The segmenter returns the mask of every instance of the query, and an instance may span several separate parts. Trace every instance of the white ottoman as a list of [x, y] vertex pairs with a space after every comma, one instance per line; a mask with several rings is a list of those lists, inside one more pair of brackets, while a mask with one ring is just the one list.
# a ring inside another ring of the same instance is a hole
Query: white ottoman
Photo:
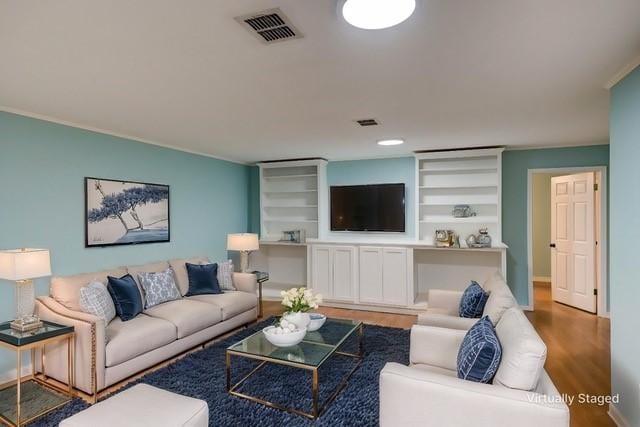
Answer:
[[208, 406], [205, 401], [180, 395], [153, 387], [145, 384], [139, 384], [131, 388], [113, 396], [61, 422], [59, 427], [134, 427], [208, 427]]

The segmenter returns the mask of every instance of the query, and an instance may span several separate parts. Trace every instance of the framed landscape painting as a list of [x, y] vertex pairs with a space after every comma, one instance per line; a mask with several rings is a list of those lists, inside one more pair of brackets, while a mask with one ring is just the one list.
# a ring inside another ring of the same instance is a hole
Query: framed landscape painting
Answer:
[[165, 185], [86, 177], [85, 182], [85, 247], [95, 247], [164, 242], [170, 242], [169, 186]]

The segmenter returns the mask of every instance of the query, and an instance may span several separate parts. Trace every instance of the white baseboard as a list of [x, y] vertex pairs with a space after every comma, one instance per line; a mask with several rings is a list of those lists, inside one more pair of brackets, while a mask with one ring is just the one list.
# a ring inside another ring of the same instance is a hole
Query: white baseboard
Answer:
[[541, 276], [533, 276], [532, 280], [535, 282], [540, 282], [551, 283], [551, 277]]
[[631, 426], [615, 405], [612, 402], [609, 406], [608, 414], [609, 416], [614, 422], [618, 427], [629, 427]]
[[534, 309], [532, 305], [521, 305], [520, 308], [524, 311], [534, 311]]
[[[16, 374], [17, 370], [15, 368], [1, 373], [0, 374], [0, 384], [4, 384], [16, 379]], [[22, 366], [21, 372], [22, 370], [21, 377], [31, 375], [31, 363]]]

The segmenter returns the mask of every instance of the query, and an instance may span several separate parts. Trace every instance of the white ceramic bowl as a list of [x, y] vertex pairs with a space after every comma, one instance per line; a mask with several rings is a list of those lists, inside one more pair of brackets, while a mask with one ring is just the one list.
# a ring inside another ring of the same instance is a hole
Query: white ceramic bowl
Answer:
[[294, 346], [300, 343], [304, 338], [306, 334], [307, 330], [306, 328], [301, 329], [285, 334], [274, 334], [275, 326], [269, 326], [265, 328], [264, 327], [263, 332], [267, 340], [272, 344], [278, 347], [287, 347]]
[[322, 327], [326, 320], [326, 316], [322, 314], [316, 313], [310, 313], [310, 322], [308, 328], [309, 331], [316, 331]]

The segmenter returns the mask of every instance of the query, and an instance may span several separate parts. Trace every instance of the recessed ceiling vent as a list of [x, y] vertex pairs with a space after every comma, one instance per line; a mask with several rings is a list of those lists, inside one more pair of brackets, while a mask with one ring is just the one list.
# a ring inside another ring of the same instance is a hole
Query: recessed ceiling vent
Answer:
[[375, 119], [371, 119], [364, 119], [356, 120], [356, 121], [360, 126], [365, 127], [371, 126], [375, 126], [379, 125], [379, 122]]
[[256, 13], [241, 16], [234, 18], [244, 27], [265, 44], [269, 44], [294, 39], [302, 38], [303, 34], [293, 25], [289, 19], [279, 8], [275, 8]]

